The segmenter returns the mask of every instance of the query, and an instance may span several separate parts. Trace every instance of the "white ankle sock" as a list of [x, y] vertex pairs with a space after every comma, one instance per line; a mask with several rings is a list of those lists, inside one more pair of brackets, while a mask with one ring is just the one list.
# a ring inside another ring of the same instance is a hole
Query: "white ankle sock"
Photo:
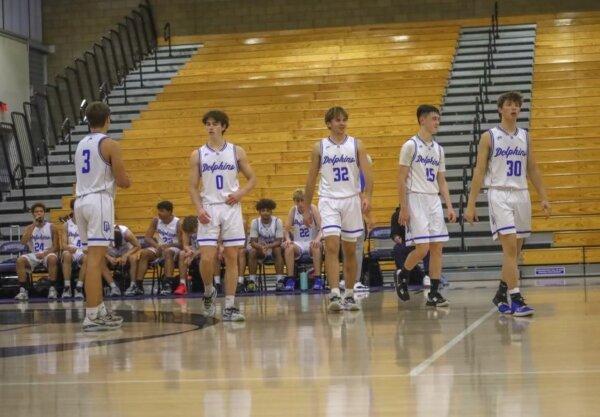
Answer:
[[344, 297], [346, 298], [353, 297], [353, 289], [346, 289], [345, 294], [344, 292]]
[[117, 286], [114, 281], [113, 282], [109, 284], [112, 289], [117, 288]]
[[511, 295], [515, 294], [520, 293], [520, 291], [519, 287], [515, 287], [515, 288], [509, 290], [508, 293]]
[[243, 276], [239, 276], [238, 279], [238, 283], [243, 284], [244, 282], [244, 278]]
[[214, 284], [219, 284], [221, 283], [221, 279], [219, 275], [215, 275], [213, 278]]
[[330, 295], [332, 296], [334, 295], [340, 297], [341, 297], [340, 290], [339, 288], [332, 288], [331, 291]]
[[96, 317], [100, 306], [95, 306], [97, 307], [90, 308], [86, 308], [86, 315], [90, 318], [92, 319]]
[[234, 307], [235, 303], [235, 296], [231, 295], [230, 297], [229, 295], [225, 297], [225, 308], [230, 308]]

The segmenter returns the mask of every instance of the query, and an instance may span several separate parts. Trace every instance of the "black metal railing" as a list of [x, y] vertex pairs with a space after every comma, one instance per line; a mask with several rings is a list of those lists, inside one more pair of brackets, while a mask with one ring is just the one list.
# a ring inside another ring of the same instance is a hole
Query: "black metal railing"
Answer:
[[127, 89], [126, 80], [131, 71], [139, 68], [140, 86], [143, 86], [143, 72], [141, 61], [154, 53], [155, 69], [158, 69], [158, 42], [153, 10], [148, 0], [144, 0], [140, 5], [93, 44], [91, 48], [75, 59], [59, 74], [55, 76], [55, 84], [46, 84], [44, 90], [35, 92], [29, 102], [24, 103], [22, 112], [11, 112], [11, 123], [0, 123], [0, 196], [9, 189], [22, 189], [23, 209], [27, 211], [26, 180], [29, 170], [35, 166], [46, 165], [46, 184], [50, 186], [50, 149], [59, 144], [66, 144], [68, 148], [68, 161], [72, 162], [73, 151], [72, 130], [75, 125], [84, 121], [82, 107], [91, 101], [102, 100], [108, 104], [108, 96], [115, 86], [123, 83], [125, 99], [127, 103]]

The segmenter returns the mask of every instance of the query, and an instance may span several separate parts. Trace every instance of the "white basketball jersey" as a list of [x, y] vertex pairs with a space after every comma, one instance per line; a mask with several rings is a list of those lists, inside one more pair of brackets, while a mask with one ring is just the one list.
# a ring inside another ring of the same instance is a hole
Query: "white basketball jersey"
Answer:
[[511, 134], [505, 131], [499, 125], [489, 130], [491, 138], [490, 156], [484, 184], [488, 187], [495, 188], [528, 189], [527, 177], [528, 133], [523, 129], [517, 128], [516, 134]]
[[445, 160], [443, 147], [433, 140], [428, 143], [424, 141], [416, 134], [406, 142], [402, 147], [400, 155], [400, 165], [408, 166], [409, 170], [406, 184], [408, 192], [431, 194], [439, 194], [439, 186], [437, 180], [438, 172], [445, 172]]
[[[127, 226], [121, 225], [116, 225], [116, 226], [119, 230], [122, 236], [124, 246], [125, 245], [127, 245], [127, 251], [131, 250], [133, 246], [132, 244], [126, 241], [126, 233], [130, 230]], [[114, 241], [110, 243], [110, 246], [114, 248]]]
[[76, 194], [78, 198], [92, 193], [103, 192], [107, 192], [114, 196], [114, 189], [115, 183], [110, 164], [104, 160], [100, 152], [100, 143], [108, 137], [101, 133], [93, 133], [83, 138], [79, 143], [75, 152], [76, 186]]
[[272, 243], [277, 239], [283, 237], [282, 223], [280, 219], [276, 216], [272, 216], [270, 224], [265, 224], [262, 222], [260, 217], [252, 220], [251, 231], [250, 238], [257, 238], [260, 243], [268, 244]]
[[171, 222], [167, 224], [158, 219], [157, 229], [158, 239], [158, 245], [168, 244], [172, 244], [176, 245], [179, 243], [178, 238], [178, 227], [179, 218], [174, 216]]
[[327, 198], [346, 198], [354, 196], [360, 193], [360, 183], [359, 179], [360, 173], [357, 148], [356, 139], [350, 136], [346, 136], [346, 138], [338, 145], [329, 138], [325, 138], [321, 140], [321, 158], [320, 163], [321, 177], [319, 191], [319, 196]]
[[305, 242], [314, 240], [317, 234], [317, 229], [314, 220], [311, 226], [309, 227], [304, 224], [303, 215], [299, 211], [297, 207], [295, 207], [292, 228], [293, 236], [293, 240], [299, 242], [305, 241]]
[[208, 204], [218, 204], [225, 203], [229, 195], [235, 192], [239, 189], [238, 172], [238, 165], [235, 145], [230, 143], [225, 142], [222, 148], [217, 150], [210, 148], [208, 144], [204, 145], [198, 150], [199, 154], [199, 169], [203, 185], [203, 189], [201, 195], [203, 203]]
[[77, 226], [72, 219], [69, 219], [66, 224], [67, 225], [67, 229], [68, 245], [74, 247], [81, 248], [83, 247], [79, 233], [78, 227]]
[[46, 222], [42, 227], [35, 227], [32, 234], [30, 242], [32, 249], [34, 253], [42, 252], [52, 247], [53, 242], [52, 239], [52, 226], [50, 222]]

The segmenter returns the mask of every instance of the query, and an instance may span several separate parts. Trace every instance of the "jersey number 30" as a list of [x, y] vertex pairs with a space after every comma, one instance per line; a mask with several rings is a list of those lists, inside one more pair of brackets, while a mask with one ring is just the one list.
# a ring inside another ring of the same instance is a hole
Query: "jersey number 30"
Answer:
[[507, 172], [507, 176], [513, 176], [520, 177], [522, 173], [522, 165], [521, 161], [516, 161], [508, 160], [507, 163], [508, 170]]
[[349, 180], [348, 173], [348, 168], [344, 167], [338, 168], [333, 167], [334, 178], [334, 182], [347, 181]]

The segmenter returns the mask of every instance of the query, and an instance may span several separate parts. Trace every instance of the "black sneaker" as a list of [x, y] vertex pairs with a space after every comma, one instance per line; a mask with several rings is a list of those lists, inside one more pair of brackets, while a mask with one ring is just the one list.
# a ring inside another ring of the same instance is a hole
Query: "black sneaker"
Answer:
[[166, 280], [162, 283], [162, 287], [160, 291], [160, 295], [170, 295], [172, 292], [170, 283]]
[[285, 283], [284, 280], [278, 280], [276, 283], [276, 291], [279, 292], [284, 291], [285, 287]]
[[239, 283], [239, 281], [236, 288], [236, 294], [241, 294], [245, 292], [245, 287], [243, 283]]
[[445, 307], [449, 306], [449, 303], [441, 294], [437, 293], [430, 292], [428, 295], [426, 303], [427, 306], [440, 307]]
[[493, 303], [501, 314], [512, 314], [511, 307], [508, 301], [508, 298], [506, 294], [498, 290], [495, 296], [492, 301]]
[[394, 277], [395, 277], [395, 287], [397, 295], [402, 301], [406, 301], [410, 300], [410, 297], [408, 289], [407, 280], [399, 276], [401, 271], [397, 271]]

